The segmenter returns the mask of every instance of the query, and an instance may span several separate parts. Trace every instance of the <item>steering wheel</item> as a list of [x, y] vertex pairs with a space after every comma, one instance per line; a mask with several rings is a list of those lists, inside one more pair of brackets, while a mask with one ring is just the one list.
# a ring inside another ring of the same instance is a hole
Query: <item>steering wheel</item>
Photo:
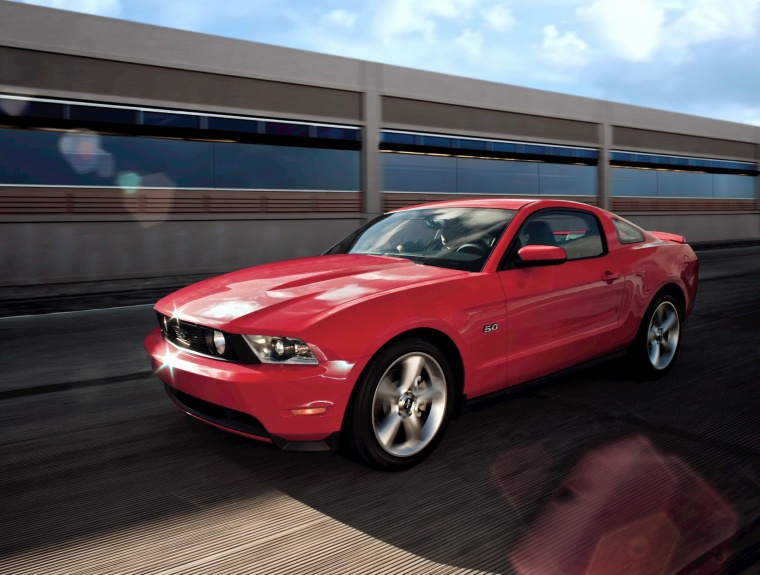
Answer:
[[466, 243], [456, 248], [455, 252], [461, 252], [481, 256], [485, 254], [486, 250], [482, 245], [474, 243]]

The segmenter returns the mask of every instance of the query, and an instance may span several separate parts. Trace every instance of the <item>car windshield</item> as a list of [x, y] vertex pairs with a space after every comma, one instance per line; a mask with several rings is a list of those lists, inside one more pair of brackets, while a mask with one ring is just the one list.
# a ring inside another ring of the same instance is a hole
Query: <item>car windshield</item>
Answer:
[[416, 263], [469, 271], [480, 271], [490, 255], [497, 242], [516, 212], [512, 210], [490, 208], [434, 207], [407, 210], [385, 214], [359, 229], [331, 248], [325, 254], [364, 254], [389, 256], [406, 258]]

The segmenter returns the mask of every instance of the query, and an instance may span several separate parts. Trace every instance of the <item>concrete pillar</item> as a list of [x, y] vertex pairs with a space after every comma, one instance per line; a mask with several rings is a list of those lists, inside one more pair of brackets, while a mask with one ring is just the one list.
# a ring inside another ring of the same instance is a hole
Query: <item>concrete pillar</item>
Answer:
[[363, 122], [362, 169], [363, 211], [367, 220], [374, 218], [382, 213], [382, 204], [380, 174], [379, 134], [382, 120], [381, 99], [382, 75], [383, 65], [369, 62], [360, 62], [364, 72], [363, 101], [362, 118]]
[[598, 179], [599, 205], [605, 209], [610, 209], [611, 205], [611, 172], [609, 156], [610, 147], [612, 143], [612, 127], [607, 121], [606, 116], [603, 123], [598, 125], [599, 131], [599, 156], [597, 169]]
[[[755, 194], [756, 208], [760, 211], [760, 173], [755, 178]], [[756, 170], [760, 170], [760, 141], [755, 144], [755, 166]], [[760, 213], [757, 217], [760, 218]], [[760, 132], [760, 130], [757, 131]]]

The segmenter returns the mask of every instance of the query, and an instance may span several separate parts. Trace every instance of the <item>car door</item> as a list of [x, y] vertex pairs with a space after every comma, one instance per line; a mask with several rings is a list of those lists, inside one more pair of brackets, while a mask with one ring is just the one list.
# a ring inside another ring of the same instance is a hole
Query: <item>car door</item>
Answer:
[[[615, 268], [614, 260], [609, 256], [602, 224], [592, 212], [578, 209], [552, 209], [539, 210], [524, 221], [506, 253], [498, 274], [504, 290], [506, 302], [507, 376], [510, 384], [526, 381], [600, 356], [612, 350], [617, 341], [609, 335], [618, 327], [624, 291], [623, 271]], [[554, 245], [562, 247], [568, 256], [566, 262], [550, 265], [525, 265], [519, 261], [518, 250], [526, 245]]]

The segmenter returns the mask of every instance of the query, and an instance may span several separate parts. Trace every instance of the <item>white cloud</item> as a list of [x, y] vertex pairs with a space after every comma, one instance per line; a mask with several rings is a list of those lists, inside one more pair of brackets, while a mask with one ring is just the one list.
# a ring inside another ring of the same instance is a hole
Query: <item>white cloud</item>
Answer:
[[543, 28], [543, 38], [540, 54], [541, 58], [556, 66], [571, 67], [579, 67], [585, 65], [587, 62], [589, 50], [589, 45], [581, 39], [573, 32], [566, 32], [561, 35], [555, 25], [548, 25]]
[[349, 29], [353, 28], [357, 20], [357, 13], [341, 9], [335, 9], [324, 15], [321, 19], [322, 24], [333, 25], [342, 28]]
[[79, 12], [102, 16], [117, 17], [122, 14], [122, 8], [120, 0], [21, 0], [21, 2], [46, 7]]
[[677, 17], [665, 27], [663, 37], [663, 47], [668, 52], [671, 59], [684, 59], [688, 54], [689, 48], [706, 43], [726, 39], [743, 40], [755, 37], [757, 33], [760, 0], [695, 0]]
[[423, 40], [430, 43], [435, 41], [437, 36], [438, 20], [445, 20], [461, 22], [471, 19], [477, 4], [477, 0], [418, 0], [414, 2], [406, 0], [390, 0], [378, 5], [378, 10], [375, 17], [375, 32], [385, 43], [392, 42], [396, 37], [407, 36], [418, 36]]
[[480, 32], [467, 28], [457, 37], [456, 37], [454, 41], [457, 46], [461, 47], [468, 56], [473, 57], [479, 56], [482, 52], [483, 38]]
[[[417, 0], [413, 2], [408, 3], [413, 4], [418, 7], [421, 13], [426, 13], [433, 16], [440, 16], [445, 18], [454, 19], [462, 17], [469, 18], [478, 4], [478, 0]], [[404, 2], [404, 0], [396, 0]]]
[[481, 9], [481, 15], [487, 27], [496, 31], [507, 31], [511, 29], [516, 25], [517, 21], [509, 8], [503, 4]]
[[600, 48], [609, 51], [612, 55], [631, 61], [645, 61], [652, 58], [659, 43], [666, 12], [664, 8], [654, 0], [639, 0], [635, 3], [616, 0], [596, 0], [576, 9], [578, 19], [589, 24], [602, 42]]
[[616, 0], [592, 0], [576, 9], [576, 16], [583, 23], [587, 24], [599, 41], [598, 49], [630, 62], [641, 62], [661, 58], [676, 62], [688, 58], [690, 49], [696, 46], [719, 40], [744, 40], [756, 37], [759, 24], [760, 0], [693, 0], [688, 2], [673, 0], [638, 0], [635, 4]]

